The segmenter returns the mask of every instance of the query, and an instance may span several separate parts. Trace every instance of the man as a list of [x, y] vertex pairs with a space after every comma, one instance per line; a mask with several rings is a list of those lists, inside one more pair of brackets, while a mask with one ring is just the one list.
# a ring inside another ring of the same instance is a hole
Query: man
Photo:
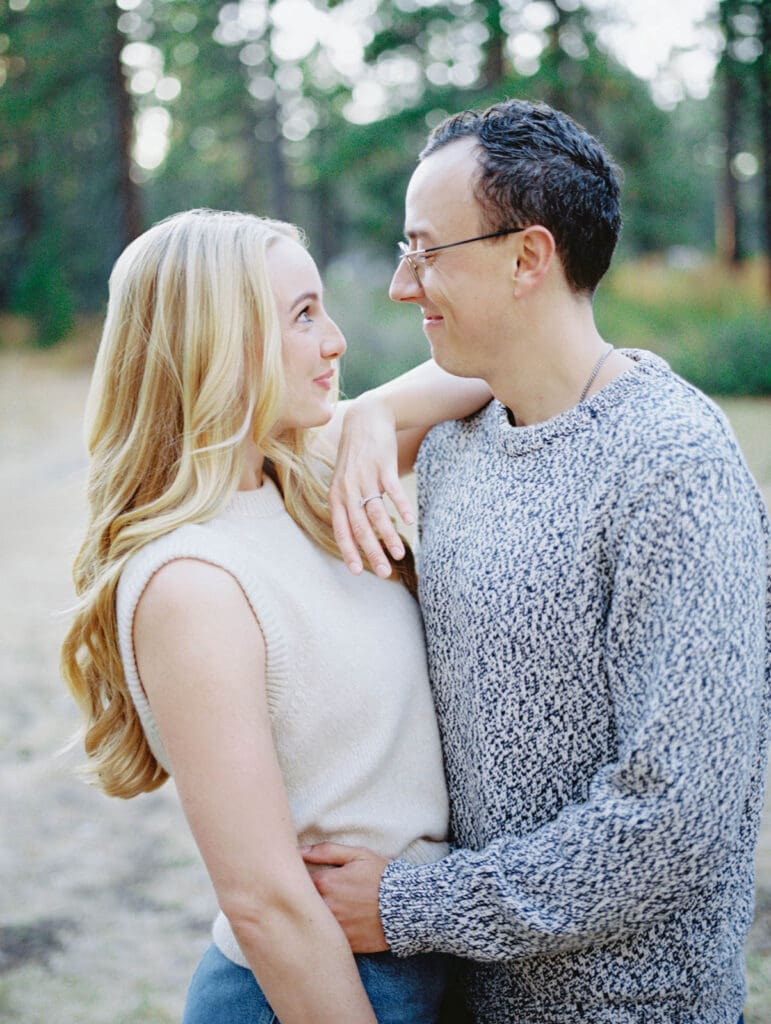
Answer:
[[[650, 353], [613, 351], [599, 335], [592, 314], [592, 294], [610, 262], [620, 225], [616, 171], [598, 143], [567, 117], [546, 107], [512, 100], [483, 112], [452, 116], [434, 131], [406, 191], [406, 234], [410, 244], [391, 284], [391, 298], [420, 305], [435, 361], [450, 373], [487, 380], [495, 399], [476, 416], [431, 430], [419, 456], [420, 594], [451, 801], [452, 854], [434, 865], [412, 865], [325, 843], [305, 853], [310, 862], [343, 865], [314, 875], [356, 951], [443, 951], [467, 958], [466, 997], [477, 1024], [736, 1024], [745, 998], [742, 945], [752, 917], [753, 856], [761, 807], [769, 716], [767, 513], [724, 417], [712, 403]], [[374, 559], [378, 542], [363, 517], [389, 542], [381, 501], [348, 508], [358, 545]], [[377, 411], [376, 393], [351, 411], [349, 429]]]

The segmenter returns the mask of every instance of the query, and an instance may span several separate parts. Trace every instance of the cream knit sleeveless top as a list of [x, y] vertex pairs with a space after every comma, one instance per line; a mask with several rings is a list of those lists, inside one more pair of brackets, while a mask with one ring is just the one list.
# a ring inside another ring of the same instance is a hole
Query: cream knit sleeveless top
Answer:
[[[404, 586], [366, 573], [354, 578], [342, 562], [320, 549], [288, 515], [277, 487], [267, 476], [261, 489], [236, 493], [219, 517], [202, 524], [188, 524], [144, 546], [127, 562], [117, 589], [117, 614], [120, 649], [127, 683], [150, 746], [159, 763], [171, 773], [171, 767], [137, 671], [133, 645], [133, 622], [139, 599], [155, 571], [176, 558], [195, 558], [223, 568], [238, 581], [261, 627], [266, 647], [266, 689], [275, 745], [300, 845], [329, 841], [369, 847], [384, 856], [425, 864], [445, 856], [448, 809], [441, 750], [427, 674], [422, 624], [418, 606]], [[223, 914], [214, 923], [214, 940], [222, 952], [240, 965], [247, 965]]]

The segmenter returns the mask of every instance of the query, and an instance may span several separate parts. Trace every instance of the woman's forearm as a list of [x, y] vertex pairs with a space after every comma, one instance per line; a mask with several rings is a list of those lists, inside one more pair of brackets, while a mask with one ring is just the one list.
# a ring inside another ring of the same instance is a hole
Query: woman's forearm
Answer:
[[390, 381], [365, 393], [356, 401], [365, 403], [372, 400], [379, 401], [393, 416], [393, 424], [397, 431], [421, 428], [425, 431], [442, 421], [462, 418], [475, 412], [489, 401], [492, 395], [488, 385], [482, 380], [454, 376], [441, 369], [433, 360], [429, 360]]
[[314, 890], [312, 895], [288, 895], [282, 899], [274, 897], [265, 905], [229, 915], [234, 934], [272, 1008], [283, 1024], [306, 1024], [311, 1020], [316, 1024], [376, 1024], [376, 1019], [359, 976], [351, 950], [341, 929]]
[[306, 1024], [310, 1021], [376, 1024], [345, 937], [315, 888], [297, 848], [297, 835], [273, 739], [265, 682], [267, 661], [264, 637], [239, 583], [223, 568], [192, 558], [178, 558], [161, 567], [152, 577], [138, 603], [133, 632], [137, 666], [172, 766], [182, 805], [221, 906], [251, 968], [283, 1024]]

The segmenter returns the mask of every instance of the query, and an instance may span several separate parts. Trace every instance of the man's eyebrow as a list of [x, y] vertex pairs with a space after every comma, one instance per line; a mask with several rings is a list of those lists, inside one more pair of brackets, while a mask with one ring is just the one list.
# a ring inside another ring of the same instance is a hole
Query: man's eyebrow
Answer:
[[293, 309], [298, 305], [309, 300], [319, 301], [319, 297], [317, 293], [312, 291], [308, 291], [303, 293], [295, 299], [290, 308]]
[[409, 230], [405, 226], [404, 235], [410, 242], [420, 238], [424, 240], [424, 247], [426, 242], [430, 243], [432, 240], [432, 235], [429, 229], [418, 226]]

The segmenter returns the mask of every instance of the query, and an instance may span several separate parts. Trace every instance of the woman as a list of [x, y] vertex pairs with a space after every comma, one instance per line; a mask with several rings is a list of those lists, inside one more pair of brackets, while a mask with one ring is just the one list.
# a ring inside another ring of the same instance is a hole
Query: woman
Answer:
[[[408, 1022], [435, 1021], [443, 983], [443, 963], [435, 956], [398, 961], [389, 954], [355, 958], [309, 877], [297, 847], [328, 839], [362, 845], [416, 862], [436, 860], [446, 853], [447, 804], [439, 742], [428, 686], [419, 613], [410, 591], [409, 555], [395, 542], [397, 579], [353, 578], [337, 555], [326, 498], [326, 478], [337, 439], [336, 366], [346, 342], [324, 309], [319, 275], [295, 227], [246, 215], [200, 210], [169, 217], [133, 242], [119, 258], [110, 279], [110, 301], [88, 405], [90, 523], [73, 573], [81, 603], [63, 649], [63, 674], [87, 717], [85, 744], [99, 782], [107, 794], [128, 797], [156, 788], [173, 772], [183, 808], [213, 883], [221, 911], [188, 994], [184, 1024]], [[484, 385], [452, 379], [431, 368], [424, 376], [424, 426], [400, 434], [400, 461], [411, 464], [424, 431], [440, 419], [468, 414], [488, 398]]]

